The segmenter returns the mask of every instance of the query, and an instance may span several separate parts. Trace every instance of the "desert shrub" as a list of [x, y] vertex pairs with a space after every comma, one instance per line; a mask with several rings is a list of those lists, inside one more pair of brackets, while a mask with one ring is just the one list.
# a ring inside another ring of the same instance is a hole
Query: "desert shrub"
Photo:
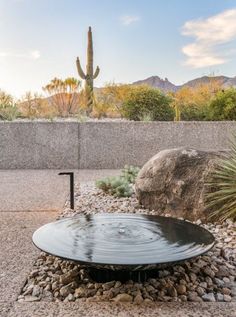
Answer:
[[228, 89], [219, 91], [216, 95], [214, 99], [211, 101], [209, 105], [210, 117], [211, 120], [236, 120], [236, 89], [234, 88], [230, 88]]
[[145, 86], [141, 86], [139, 87], [135, 87], [129, 94], [123, 104], [121, 108], [121, 112], [124, 117], [128, 119], [137, 121], [141, 121], [148, 116], [151, 120], [155, 120], [166, 121], [173, 120], [174, 116], [174, 112], [172, 107], [170, 106], [171, 98], [160, 91], [156, 89]]
[[134, 86], [126, 84], [122, 84], [108, 83], [105, 87], [100, 90], [100, 94], [104, 96], [109, 104], [114, 108], [114, 112], [118, 115], [120, 116], [121, 115], [121, 111], [123, 104], [127, 99], [128, 95], [136, 88]]
[[215, 95], [222, 89], [221, 82], [213, 79], [209, 83], [205, 84], [200, 84], [194, 87], [185, 86], [183, 87], [173, 94], [172, 105], [175, 110], [176, 115], [175, 116], [175, 120], [178, 121], [182, 120], [187, 121], [196, 120], [194, 121], [205, 120], [210, 120], [210, 111], [209, 106], [210, 102], [214, 99]]
[[152, 119], [152, 115], [148, 113], [147, 113], [143, 115], [141, 119], [141, 121], [145, 122], [149, 122], [154, 121]]
[[121, 175], [124, 179], [130, 183], [134, 184], [138, 174], [140, 170], [140, 168], [138, 167], [126, 165], [125, 166], [121, 173], [122, 173]]
[[200, 106], [199, 106], [195, 104], [193, 104], [186, 106], [182, 107], [181, 114], [181, 120], [186, 121], [205, 121], [210, 119], [210, 114], [209, 105], [207, 104]]
[[103, 191], [108, 194], [113, 195], [116, 197], [128, 197], [132, 195], [133, 191], [130, 183], [129, 183], [123, 178], [119, 176], [115, 176], [117, 177], [108, 177], [101, 180], [99, 180], [96, 182], [96, 186]]
[[122, 171], [120, 176], [108, 177], [103, 179], [96, 182], [96, 187], [102, 190], [106, 193], [112, 195], [116, 197], [129, 197], [133, 194], [134, 190], [133, 189], [133, 185], [137, 176], [139, 169], [138, 167], [128, 166], [126, 165]]
[[49, 106], [55, 110], [57, 115], [63, 117], [67, 117], [78, 113], [80, 106], [81, 99], [80, 101], [81, 94], [80, 92], [81, 82], [74, 78], [66, 78], [65, 80], [54, 78], [50, 83], [46, 85], [43, 89], [48, 95], [47, 99]]
[[219, 160], [215, 168], [209, 177], [209, 180], [207, 184], [208, 188], [206, 195], [206, 206], [210, 213], [209, 217], [215, 220], [223, 221], [229, 218], [236, 220], [236, 142], [234, 141], [231, 146], [231, 152], [223, 158]]
[[16, 119], [16, 118], [20, 117], [20, 113], [16, 105], [14, 104], [12, 105], [7, 106], [5, 105], [0, 105], [0, 119], [3, 120], [11, 121]]
[[107, 83], [103, 88], [95, 89], [94, 94], [94, 107], [92, 115], [94, 117], [100, 118], [104, 117], [113, 118], [120, 118], [121, 116], [121, 109], [124, 102], [127, 98], [128, 95], [134, 88], [135, 87], [127, 84], [123, 84]]
[[2, 91], [0, 91], [0, 119], [2, 120], [6, 120], [11, 121], [15, 119], [20, 116], [20, 112], [16, 105], [12, 96]]
[[108, 117], [108, 112], [110, 108], [110, 105], [105, 103], [96, 101], [94, 104], [92, 113], [92, 117], [94, 117], [100, 119], [100, 118], [104, 118]]
[[31, 119], [38, 118], [46, 118], [50, 119], [55, 117], [56, 116], [56, 112], [54, 108], [50, 106], [46, 99], [42, 96], [37, 93], [33, 93], [29, 91], [30, 92], [26, 92], [24, 96], [18, 101], [17, 105], [20, 110], [22, 117]]
[[120, 116], [111, 100], [110, 101], [110, 96], [102, 92], [99, 92], [94, 98], [94, 106], [93, 108], [92, 117], [99, 118], [107, 118], [107, 117], [111, 118], [118, 117]]
[[77, 119], [80, 123], [84, 123], [88, 121], [89, 118], [85, 112], [81, 111], [77, 114]]

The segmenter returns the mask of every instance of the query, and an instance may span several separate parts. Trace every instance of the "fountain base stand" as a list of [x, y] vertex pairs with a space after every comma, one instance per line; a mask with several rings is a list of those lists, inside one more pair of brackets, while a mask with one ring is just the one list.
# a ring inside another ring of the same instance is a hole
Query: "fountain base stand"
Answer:
[[135, 282], [140, 283], [147, 281], [150, 278], [157, 278], [158, 276], [158, 270], [140, 270], [135, 271], [121, 270], [115, 271], [107, 269], [102, 270], [104, 269], [89, 268], [88, 273], [91, 279], [95, 282], [100, 283], [104, 283], [116, 280], [117, 281], [125, 282], [129, 280], [131, 280]]
[[45, 225], [36, 230], [33, 235], [33, 242], [40, 249], [45, 252], [77, 263], [89, 269], [91, 279], [97, 282], [106, 282], [114, 280], [121, 281], [132, 280], [138, 282], [144, 282], [148, 279], [158, 277], [163, 265], [174, 265], [174, 263], [186, 260], [203, 254], [211, 249], [214, 244], [214, 236], [205, 229], [189, 222], [173, 218], [140, 214], [115, 214], [97, 213], [99, 214], [81, 215], [77, 215], [59, 220]]

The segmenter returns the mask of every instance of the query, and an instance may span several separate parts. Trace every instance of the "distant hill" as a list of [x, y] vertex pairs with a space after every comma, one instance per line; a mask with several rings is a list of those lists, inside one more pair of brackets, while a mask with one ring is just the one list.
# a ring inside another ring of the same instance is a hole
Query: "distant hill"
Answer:
[[146, 79], [133, 82], [132, 85], [146, 85], [150, 86], [154, 88], [157, 88], [163, 91], [172, 91], [174, 92], [178, 90], [180, 86], [176, 86], [176, 85], [172, 83], [166, 78], [164, 80], [162, 79], [158, 76], [152, 76]]
[[224, 87], [232, 87], [230, 86], [236, 87], [236, 77], [218, 76], [213, 77], [205, 76], [198, 78], [192, 80], [187, 82], [182, 85], [176, 85], [170, 82], [167, 78], [163, 79], [162, 79], [158, 76], [152, 76], [142, 80], [136, 81], [131, 84], [134, 85], [146, 85], [150, 86], [154, 88], [158, 88], [164, 92], [169, 92], [167, 91], [175, 92], [184, 86], [195, 87], [202, 84], [206, 84], [213, 80], [219, 81], [222, 85]]

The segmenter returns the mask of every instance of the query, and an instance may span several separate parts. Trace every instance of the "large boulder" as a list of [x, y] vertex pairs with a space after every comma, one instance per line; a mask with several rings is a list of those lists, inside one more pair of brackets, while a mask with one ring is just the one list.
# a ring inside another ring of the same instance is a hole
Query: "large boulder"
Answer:
[[175, 149], [163, 150], [149, 160], [143, 167], [139, 173], [135, 184], [136, 192], [140, 204], [149, 209], [158, 211], [159, 214], [169, 214], [174, 217], [182, 217], [189, 220], [206, 219], [207, 213], [204, 201], [204, 195], [206, 191], [206, 182], [210, 173], [213, 169], [216, 162], [222, 154], [222, 153], [195, 150], [190, 148], [179, 148]]

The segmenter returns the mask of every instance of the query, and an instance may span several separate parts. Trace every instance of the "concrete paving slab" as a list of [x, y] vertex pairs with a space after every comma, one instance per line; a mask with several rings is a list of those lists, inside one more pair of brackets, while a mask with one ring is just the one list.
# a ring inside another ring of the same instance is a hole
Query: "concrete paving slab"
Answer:
[[11, 302], [16, 300], [27, 276], [31, 269], [36, 257], [39, 253], [38, 249], [32, 244], [31, 239], [33, 231], [42, 225], [55, 219], [55, 213], [51, 212], [5, 212], [0, 214], [0, 244], [1, 242], [0, 251], [0, 284], [1, 288], [0, 297], [0, 302]]
[[139, 316], [146, 317], [184, 317], [218, 317], [222, 316], [227, 317], [235, 317], [235, 311], [236, 305], [218, 304], [212, 304], [186, 303], [187, 304], [179, 303], [160, 303], [140, 306], [132, 304], [99, 303], [87, 304], [89, 303], [83, 304], [78, 302], [73, 305], [59, 305], [58, 308], [59, 308], [58, 317], [64, 317], [87, 316], [93, 317], [97, 316], [104, 317], [135, 317]]
[[81, 170], [75, 171], [75, 179], [77, 183], [93, 181], [95, 181], [97, 180], [105, 177], [116, 176], [120, 175], [121, 171], [122, 170], [117, 169], [115, 170], [109, 169], [105, 169], [107, 170]]
[[3, 317], [8, 317], [10, 312], [12, 308], [12, 304], [8, 303], [0, 302], [0, 316]]
[[160, 303], [148, 305], [121, 304], [113, 303], [88, 303], [81, 301], [74, 303], [15, 303], [8, 313], [9, 314], [1, 317], [45, 317], [43, 316], [52, 317], [75, 317], [79, 316], [84, 317], [150, 317], [220, 317], [236, 317], [236, 304], [218, 303]]
[[[0, 317], [73, 317], [77, 316], [86, 317], [106, 317], [110, 316], [115, 317], [151, 316], [168, 317], [236, 317], [236, 303], [152, 303], [148, 305], [121, 304], [106, 302], [99, 303], [93, 302], [87, 302], [83, 299], [74, 303], [54, 303], [50, 302], [18, 303], [16, 300], [27, 275], [31, 270], [34, 262], [39, 252], [33, 245], [31, 241], [32, 234], [35, 229], [46, 223], [54, 220], [56, 216], [55, 212], [19, 212], [2, 212], [0, 215], [0, 283], [1, 287], [0, 298]], [[94, 180], [101, 177], [117, 174], [118, 171], [80, 171], [75, 175], [80, 182]]]
[[[45, 205], [40, 204], [40, 194], [33, 201], [27, 202], [27, 198], [32, 197], [39, 183], [41, 187], [38, 193], [45, 193], [53, 188], [57, 189], [56, 196], [48, 195], [48, 209], [55, 201], [55, 197], [63, 196], [58, 207], [63, 207], [67, 194], [63, 188], [68, 188], [69, 182], [68, 177], [57, 176], [58, 171], [40, 171], [30, 170], [28, 171], [0, 171], [1, 182], [0, 187], [1, 194], [0, 199], [1, 210], [6, 212], [0, 213], [0, 284], [4, 292], [0, 292], [0, 304], [14, 302], [17, 298], [26, 277], [32, 268], [35, 259], [39, 253], [38, 249], [32, 244], [31, 239], [34, 230], [46, 223], [54, 220], [57, 216], [56, 212], [46, 211], [37, 212], [39, 208], [36, 203], [40, 205], [42, 209], [46, 209]], [[91, 181], [101, 177], [112, 175], [118, 172], [109, 170], [104, 173], [101, 171], [75, 171], [76, 178], [76, 182]], [[13, 203], [14, 207], [10, 206], [9, 201], [2, 199], [2, 193], [6, 193]], [[11, 195], [6, 189], [9, 184], [13, 184], [15, 191], [11, 188]], [[49, 184], [42, 183], [43, 178], [52, 180]], [[7, 211], [8, 207], [14, 209], [19, 208], [17, 212], [11, 211]], [[37, 210], [33, 212], [21, 211], [21, 209]], [[19, 192], [23, 192], [27, 194], [22, 198]], [[61, 188], [58, 189], [53, 183], [54, 179], [56, 184]], [[56, 177], [60, 179], [61, 184], [56, 179]], [[29, 207], [26, 209], [27, 203]], [[43, 186], [45, 185], [47, 190]]]
[[[0, 170], [0, 211], [57, 211], [63, 208], [66, 198], [69, 193], [69, 176], [58, 176], [58, 173], [62, 171], [72, 171], [72, 170]], [[75, 177], [75, 182], [93, 181], [106, 176], [117, 175], [121, 172], [118, 170], [73, 170]]]
[[59, 170], [0, 170], [0, 211], [39, 211], [44, 210], [55, 211], [59, 210], [63, 207], [69, 191], [68, 179], [58, 175]]

